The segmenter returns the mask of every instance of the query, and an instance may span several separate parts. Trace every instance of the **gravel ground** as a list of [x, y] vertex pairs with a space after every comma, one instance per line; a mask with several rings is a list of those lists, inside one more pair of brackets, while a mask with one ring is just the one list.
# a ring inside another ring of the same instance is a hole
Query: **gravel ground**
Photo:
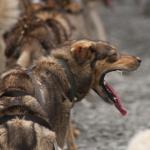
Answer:
[[77, 140], [78, 148], [80, 150], [126, 150], [128, 142], [133, 135], [137, 132], [146, 128], [150, 128], [150, 94], [149, 90], [150, 86], [150, 58], [149, 60], [150, 52], [149, 44], [150, 42], [150, 18], [144, 16], [141, 12], [141, 8], [135, 5], [134, 1], [128, 0], [120, 1], [114, 1], [114, 6], [112, 10], [104, 8], [101, 8], [100, 13], [103, 19], [109, 41], [114, 44], [118, 47], [120, 51], [124, 51], [141, 57], [143, 61], [141, 67], [135, 72], [123, 75], [116, 73], [111, 73], [108, 75], [108, 79], [121, 96], [128, 111], [128, 115], [126, 117], [122, 117], [119, 113], [114, 107], [109, 105], [105, 103], [96, 95], [89, 98], [76, 105], [74, 113], [77, 126], [80, 129], [81, 133]]

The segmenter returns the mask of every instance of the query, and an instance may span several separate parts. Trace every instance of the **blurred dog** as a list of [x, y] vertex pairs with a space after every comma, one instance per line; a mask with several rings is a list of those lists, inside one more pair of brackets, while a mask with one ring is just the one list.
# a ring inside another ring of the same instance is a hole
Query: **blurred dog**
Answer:
[[[54, 145], [56, 140], [56, 136], [54, 132], [52, 131], [51, 130], [46, 112], [45, 111], [38, 100], [33, 96], [33, 92], [34, 90], [32, 87], [32, 82], [30, 78], [25, 72], [24, 70], [20, 68], [16, 68], [16, 69], [11, 70], [6, 73], [3, 74], [0, 86], [1, 90], [0, 97], [0, 138], [1, 149], [21, 150], [34, 150], [32, 149], [39, 150], [43, 149], [46, 150], [56, 150]], [[26, 84], [22, 84], [22, 80], [24, 83]]]
[[28, 66], [41, 56], [47, 55], [51, 53], [51, 49], [66, 41], [71, 36], [72, 28], [72, 27], [68, 19], [66, 18], [65, 13], [61, 13], [60, 11], [47, 9], [44, 7], [35, 11], [33, 9], [29, 14], [27, 13], [20, 19], [15, 27], [9, 32], [5, 35], [5, 39], [7, 47], [6, 48], [5, 54], [7, 59], [7, 67], [10, 68], [16, 64], [16, 63], [22, 66], [26, 67]]
[[127, 150], [149, 150], [150, 148], [150, 141], [149, 143], [150, 137], [150, 131], [148, 128], [147, 130], [141, 131], [134, 136], [129, 143]]
[[10, 30], [17, 21], [19, 16], [19, 7], [18, 0], [14, 0], [13, 2], [10, 0], [1, 0], [0, 3], [0, 54], [1, 58], [0, 56], [1, 64], [1, 70], [3, 70], [5, 66], [5, 58], [4, 53], [5, 45], [3, 39], [3, 35], [6, 31]]
[[[104, 80], [105, 74], [111, 71], [118, 70], [132, 71], [138, 68], [141, 61], [138, 57], [134, 57], [129, 55], [123, 55], [117, 52], [116, 48], [105, 42], [100, 41], [96, 42], [87, 40], [81, 40], [79, 41], [71, 41], [62, 46], [51, 53], [50, 57], [44, 57], [40, 59], [33, 65], [26, 70], [18, 68], [9, 71], [3, 74], [1, 78], [1, 102], [2, 104], [0, 112], [1, 116], [0, 120], [1, 125], [0, 132], [4, 134], [0, 134], [0, 145], [10, 148], [18, 149], [18, 145], [22, 148], [24, 147], [22, 142], [25, 141], [26, 149], [35, 149], [36, 145], [41, 145], [40, 140], [35, 140], [37, 138], [38, 129], [34, 127], [34, 123], [40, 125], [39, 130], [44, 127], [37, 120], [27, 117], [30, 115], [34, 116], [39, 116], [38, 114], [44, 110], [45, 114], [40, 117], [43, 123], [45, 119], [50, 125], [49, 131], [43, 133], [39, 133], [40, 137], [43, 137], [46, 133], [50, 133], [49, 137], [51, 142], [46, 144], [51, 144], [50, 147], [43, 148], [51, 150], [54, 145], [55, 137], [51, 131], [54, 131], [56, 135], [56, 140], [59, 147], [63, 149], [69, 125], [70, 117], [70, 112], [73, 106], [76, 102], [82, 100], [86, 96], [90, 89], [94, 89], [104, 100], [115, 105], [119, 109], [120, 104], [117, 97]], [[70, 140], [71, 150], [75, 150], [76, 148], [74, 141]], [[11, 136], [7, 133], [11, 133], [14, 137], [13, 131], [16, 136], [16, 140], [9, 140]], [[23, 101], [27, 97], [35, 100], [28, 100], [28, 105]], [[1, 121], [6, 115], [12, 115], [7, 119]], [[35, 103], [39, 103], [39, 107], [36, 107]], [[27, 123], [33, 126], [26, 126]], [[24, 105], [27, 107], [22, 107], [22, 104]], [[31, 109], [33, 111], [27, 111]], [[14, 126], [16, 131], [14, 132]], [[41, 143], [44, 145], [45, 142]]]
[[48, 6], [52, 8], [63, 9], [66, 11], [70, 12], [71, 13], [77, 13], [81, 11], [81, 4], [80, 6], [81, 2], [80, 4], [78, 0], [77, 2], [74, 0], [42, 0], [46, 2]]

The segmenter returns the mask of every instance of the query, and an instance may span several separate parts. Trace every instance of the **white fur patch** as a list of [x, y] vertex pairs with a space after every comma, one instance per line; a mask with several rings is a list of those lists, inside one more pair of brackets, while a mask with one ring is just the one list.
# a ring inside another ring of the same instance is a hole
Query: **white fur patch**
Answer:
[[142, 131], [138, 133], [133, 137], [129, 143], [129, 145], [127, 149], [128, 150], [150, 150], [150, 129], [148, 130]]
[[58, 149], [58, 150], [62, 150], [59, 146]]

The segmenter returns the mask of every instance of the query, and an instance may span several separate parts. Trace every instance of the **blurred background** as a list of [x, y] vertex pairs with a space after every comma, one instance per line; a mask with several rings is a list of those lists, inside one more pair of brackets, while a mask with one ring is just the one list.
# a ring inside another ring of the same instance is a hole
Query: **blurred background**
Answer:
[[[150, 128], [150, 91], [149, 93], [150, 85], [150, 19], [150, 0], [111, 0], [111, 5], [107, 7], [97, 2], [92, 2], [87, 6], [86, 13], [86, 20], [90, 19], [90, 23], [85, 22], [88, 28], [89, 35], [88, 33], [89, 38], [106, 40], [118, 47], [119, 51], [123, 52], [127, 52], [131, 54], [136, 55], [142, 58], [142, 63], [140, 68], [136, 71], [128, 74], [114, 73], [109, 73], [107, 77], [109, 81], [120, 95], [128, 111], [128, 115], [124, 117], [113, 107], [103, 102], [98, 96], [92, 97], [90, 96], [85, 100], [78, 104], [75, 108], [74, 114], [77, 125], [81, 132], [78, 141], [79, 150], [127, 150], [127, 145], [133, 135], [138, 132], [145, 129]], [[98, 34], [101, 30], [97, 27], [103, 27], [105, 36]], [[90, 17], [91, 13], [95, 13], [97, 18], [95, 23], [94, 19]], [[99, 20], [102, 24], [98, 25], [97, 23]]]

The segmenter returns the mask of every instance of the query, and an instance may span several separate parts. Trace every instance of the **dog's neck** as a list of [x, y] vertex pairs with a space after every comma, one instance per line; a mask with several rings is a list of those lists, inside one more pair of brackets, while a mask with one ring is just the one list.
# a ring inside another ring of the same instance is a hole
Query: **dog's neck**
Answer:
[[[68, 66], [71, 73], [75, 81], [76, 87], [76, 92], [75, 97], [77, 97], [78, 101], [85, 97], [88, 93], [90, 89], [93, 82], [92, 80], [93, 74], [92, 76], [93, 71], [91, 67], [91, 65], [90, 63], [86, 63], [81, 65], [76, 62], [76, 61], [71, 55], [70, 51], [66, 50], [67, 48], [65, 49], [57, 50], [52, 53], [52, 55], [56, 60], [60, 60], [66, 63], [65, 67], [66, 65]], [[68, 48], [69, 50], [69, 47]], [[58, 62], [59, 64], [59, 61]]]
[[37, 62], [35, 66], [32, 70], [32, 74], [33, 76], [36, 80], [38, 85], [41, 89], [45, 102], [44, 101], [45, 107], [45, 109], [48, 115], [48, 118], [54, 132], [55, 130], [57, 137], [57, 141], [60, 147], [62, 148], [64, 144], [68, 126], [69, 125], [70, 113], [72, 106], [72, 101], [71, 103], [67, 96], [67, 95], [69, 88], [69, 83], [66, 75], [63, 68], [61, 66], [54, 58], [50, 57], [47, 58], [43, 57], [42, 59]]
[[[42, 86], [42, 87], [46, 103], [47, 110], [49, 117], [51, 123], [54, 131], [55, 131], [57, 135], [57, 139], [60, 146], [63, 147], [64, 141], [62, 140], [65, 137], [69, 122], [71, 107], [72, 109], [72, 102], [68, 97], [68, 92], [70, 88], [68, 78], [63, 65], [58, 61], [59, 57], [48, 57], [46, 58], [44, 57], [36, 63], [36, 67], [33, 70], [33, 75], [38, 78], [38, 82], [45, 85]], [[87, 94], [91, 84], [91, 73], [89, 68], [92, 68], [87, 64], [82, 66], [78, 66], [71, 58], [67, 60], [68, 59], [59, 58], [67, 61], [66, 64], [68, 66], [69, 70], [74, 78], [77, 90], [76, 94], [79, 98], [80, 101], [86, 94]]]
[[70, 89], [68, 93], [68, 96], [69, 98], [72, 102], [76, 102], [78, 99], [77, 94], [76, 96], [77, 92], [77, 88], [75, 80], [73, 73], [72, 73], [70, 68], [67, 62], [65, 61], [67, 60], [62, 59], [58, 59], [58, 63], [61, 64], [64, 69], [67, 76], [68, 80], [70, 84]]

